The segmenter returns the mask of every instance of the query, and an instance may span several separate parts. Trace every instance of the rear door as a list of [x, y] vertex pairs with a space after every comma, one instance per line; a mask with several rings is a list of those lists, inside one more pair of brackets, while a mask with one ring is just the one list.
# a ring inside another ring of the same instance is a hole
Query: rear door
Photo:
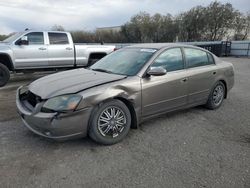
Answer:
[[217, 69], [213, 58], [211, 54], [207, 52], [200, 49], [192, 48], [186, 48], [185, 46], [184, 51], [187, 66], [188, 78], [188, 102], [189, 104], [198, 103], [205, 103], [207, 100], [210, 93], [210, 91], [213, 86], [217, 72], [216, 69]]
[[12, 48], [15, 60], [15, 66], [17, 69], [24, 68], [38, 68], [47, 67], [48, 65], [48, 51], [47, 46], [45, 43], [44, 33], [42, 32], [31, 32], [23, 36], [27, 36], [29, 43], [28, 45], [18, 45], [20, 39], [16, 41]]
[[71, 68], [74, 64], [74, 51], [73, 44], [70, 44], [70, 42], [67, 33], [52, 32], [48, 32], [48, 36], [49, 42], [48, 50], [49, 66], [52, 67], [66, 67], [71, 66]]
[[160, 76], [152, 76], [143, 78], [141, 83], [142, 85], [142, 112], [143, 116], [148, 116], [167, 111], [183, 106], [187, 105], [187, 73], [185, 69], [181, 48], [171, 48], [173, 49], [168, 49], [158, 56], [155, 61], [150, 67], [156, 67], [161, 66], [167, 70], [167, 74]]

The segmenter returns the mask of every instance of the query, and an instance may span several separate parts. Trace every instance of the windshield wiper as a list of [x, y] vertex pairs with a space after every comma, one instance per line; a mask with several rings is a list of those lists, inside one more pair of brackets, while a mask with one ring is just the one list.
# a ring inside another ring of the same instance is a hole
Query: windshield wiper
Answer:
[[100, 72], [110, 73], [113, 74], [113, 72], [105, 69], [97, 68], [95, 69], [90, 69], [92, 70]]

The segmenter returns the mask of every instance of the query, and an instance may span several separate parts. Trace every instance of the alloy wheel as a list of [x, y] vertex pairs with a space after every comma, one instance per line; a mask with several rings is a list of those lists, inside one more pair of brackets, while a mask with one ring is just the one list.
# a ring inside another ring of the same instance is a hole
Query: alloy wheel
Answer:
[[224, 97], [224, 89], [222, 85], [217, 85], [214, 90], [213, 95], [213, 101], [216, 106], [220, 105], [220, 104], [222, 101]]
[[127, 122], [125, 114], [121, 108], [113, 106], [112, 107], [108, 107], [103, 110], [100, 115], [98, 119], [98, 129], [102, 136], [106, 137], [110, 137], [114, 138], [118, 136], [121, 134], [125, 127]]

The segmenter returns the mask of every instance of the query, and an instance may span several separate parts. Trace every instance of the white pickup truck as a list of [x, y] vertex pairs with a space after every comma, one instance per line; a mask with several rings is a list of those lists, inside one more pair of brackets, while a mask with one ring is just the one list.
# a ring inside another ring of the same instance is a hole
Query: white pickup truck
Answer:
[[5, 85], [8, 81], [10, 77], [10, 72], [35, 72], [41, 70], [47, 70], [64, 68], [65, 69], [72, 68], [85, 67], [91, 65], [101, 58], [115, 50], [115, 46], [105, 45], [92, 45], [74, 44], [70, 33], [66, 32], [50, 31], [32, 31], [28, 30], [30, 31], [21, 32], [14, 35], [1, 42], [0, 43], [0, 87]]

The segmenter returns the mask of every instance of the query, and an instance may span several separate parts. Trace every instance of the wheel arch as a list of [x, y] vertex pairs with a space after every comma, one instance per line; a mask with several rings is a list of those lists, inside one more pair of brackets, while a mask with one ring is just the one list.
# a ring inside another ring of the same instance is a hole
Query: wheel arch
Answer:
[[228, 90], [226, 81], [223, 79], [218, 80], [221, 82], [222, 82], [225, 87], [225, 91], [224, 98], [226, 99], [227, 98]]
[[88, 61], [91, 59], [100, 59], [107, 55], [107, 53], [103, 52], [92, 52], [94, 53], [90, 53], [89, 56]]
[[125, 98], [118, 96], [114, 96], [116, 97], [113, 97], [103, 100], [99, 102], [94, 105], [92, 110], [90, 116], [88, 123], [88, 132], [90, 128], [90, 122], [92, 121], [90, 121], [93, 117], [95, 113], [98, 109], [98, 107], [104, 103], [105, 103], [112, 100], [118, 100], [125, 104], [129, 110], [131, 115], [131, 128], [136, 129], [138, 128], [138, 122], [137, 115], [136, 113], [133, 105], [132, 102]]
[[13, 63], [10, 56], [9, 55], [4, 53], [0, 53], [0, 63], [4, 65], [11, 71], [15, 70], [14, 69]]
[[129, 100], [122, 97], [118, 97], [120, 96], [112, 98], [115, 99], [119, 100], [125, 104], [128, 108], [130, 112], [131, 116], [131, 128], [137, 129], [138, 128], [138, 124], [137, 115], [135, 111], [134, 107], [131, 101], [129, 101]]

